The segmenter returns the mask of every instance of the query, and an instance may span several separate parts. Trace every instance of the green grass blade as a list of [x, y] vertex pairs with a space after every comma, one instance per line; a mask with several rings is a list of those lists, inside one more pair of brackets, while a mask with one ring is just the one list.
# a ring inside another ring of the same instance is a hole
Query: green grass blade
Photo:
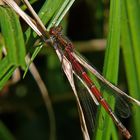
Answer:
[[[129, 91], [130, 95], [138, 99], [140, 99], [140, 93], [139, 95], [140, 87], [140, 82], [139, 84], [140, 79], [139, 75], [140, 75], [139, 67], [137, 63], [138, 60], [136, 59], [140, 58], [140, 54], [136, 51], [139, 51], [139, 45], [138, 47], [139, 42], [138, 37], [134, 36], [137, 34], [138, 35], [140, 35], [140, 30], [135, 30], [139, 28], [139, 26], [140, 22], [138, 18], [136, 18], [136, 14], [138, 16], [136, 12], [140, 11], [139, 10], [139, 7], [137, 1], [133, 1], [133, 3], [127, 3], [127, 1], [125, 0], [123, 1], [123, 5], [122, 28], [122, 48], [124, 60], [126, 70], [126, 74], [127, 78]], [[140, 117], [140, 110], [138, 106], [137, 108], [136, 106], [135, 111], [136, 112], [133, 118], [134, 125], [133, 128], [134, 128], [133, 130], [134, 132], [133, 139], [138, 139], [140, 136], [139, 129], [140, 131], [140, 126], [138, 121]], [[131, 13], [132, 7], [133, 7], [137, 8]], [[133, 16], [133, 20], [132, 18], [131, 16]], [[136, 34], [134, 34], [135, 32]]]
[[128, 83], [130, 94], [137, 98], [139, 97], [139, 90], [138, 77], [136, 68], [136, 64], [134, 56], [135, 51], [134, 53], [134, 51], [132, 39], [131, 29], [130, 28], [130, 24], [128, 24], [132, 21], [129, 21], [128, 17], [128, 13], [127, 9], [128, 10], [126, 6], [125, 0], [124, 1], [123, 7], [122, 10], [123, 8], [122, 15], [122, 27], [121, 31], [123, 32], [121, 32], [122, 38], [122, 48], [123, 54], [126, 70], [127, 77], [128, 81]]
[[4, 38], [7, 54], [8, 59], [9, 57], [9, 62], [13, 63], [11, 64], [22, 66], [20, 67], [25, 68], [25, 59], [24, 61], [25, 55], [25, 47], [23, 37], [22, 31], [20, 25], [19, 20], [17, 16], [14, 11], [9, 8], [4, 7], [0, 7], [0, 16], [1, 18], [0, 22], [1, 26], [2, 34]]
[[[118, 75], [119, 58], [120, 42], [120, 26], [121, 8], [121, 0], [113, 0], [111, 1], [110, 10], [110, 16], [109, 29], [109, 33], [107, 41], [107, 47], [105, 55], [104, 70], [103, 72], [105, 77], [110, 81], [116, 84], [117, 83]], [[96, 140], [110, 140], [113, 135], [114, 139], [118, 139], [116, 130], [112, 121], [109, 117], [109, 115], [105, 112], [103, 108], [101, 106], [101, 112], [100, 110], [99, 116], [102, 115], [104, 116], [103, 126], [103, 130], [102, 133], [97, 128], [96, 136]], [[106, 94], [105, 96], [104, 96], [112, 107], [114, 106], [114, 102], [113, 98], [109, 99], [111, 97]], [[100, 120], [98, 120], [98, 123], [100, 123]], [[103, 117], [98, 117], [101, 118]]]
[[67, 12], [74, 2], [76, 0], [67, 0], [63, 1], [63, 2], [60, 7], [56, 13], [53, 17], [48, 27], [47, 28], [48, 32], [49, 30], [52, 26], [58, 26], [61, 21]]
[[12, 66], [14, 67], [10, 67], [6, 73], [7, 74], [3, 75], [2, 79], [0, 79], [0, 91], [6, 83], [7, 81], [11, 76], [15, 70], [16, 68], [16, 66]]
[[57, 10], [60, 9], [61, 6], [64, 1], [65, 0], [55, 0], [51, 1], [53, 0], [49, 0], [45, 2], [39, 13], [39, 16], [44, 24], [46, 25], [49, 21], [51, 18], [52, 20], [52, 18], [55, 14], [56, 12], [57, 14]]
[[6, 82], [10, 77], [12, 74], [12, 73], [16, 67], [20, 66], [23, 68], [25, 68], [25, 48], [22, 31], [20, 25], [20, 23], [18, 17], [10, 8], [0, 6], [0, 26], [3, 38], [4, 38], [4, 44], [1, 46], [5, 46], [6, 51], [7, 53], [5, 57], [0, 60], [0, 88], [2, 88]]
[[4, 75], [5, 75], [8, 70], [12, 65], [9, 61], [10, 60], [6, 57], [0, 61], [0, 81], [3, 76]]
[[12, 27], [14, 35], [15, 49], [17, 51], [13, 52], [15, 53], [14, 55], [16, 56], [17, 64], [18, 65], [22, 67], [24, 69], [26, 65], [25, 62], [25, 56], [26, 52], [25, 47], [23, 36], [22, 30], [20, 24], [19, 19], [15, 12], [12, 10], [8, 8], [7, 10], [10, 17], [10, 20]]
[[2, 52], [4, 41], [3, 37], [0, 33], [0, 61], [2, 58]]
[[14, 36], [13, 27], [11, 23], [11, 19], [9, 15], [9, 8], [6, 8], [0, 7], [0, 18], [1, 16], [0, 22], [1, 26], [2, 34], [4, 37], [6, 49], [8, 58], [9, 58], [9, 62], [13, 62], [13, 64], [16, 64], [17, 62], [16, 55], [16, 51], [15, 42], [12, 40], [14, 40]]
[[42, 45], [40, 46], [35, 48], [35, 50], [31, 57], [31, 59], [24, 72], [23, 77], [24, 79], [28, 71], [30, 64], [33, 62], [37, 55], [40, 51], [42, 49]]
[[140, 49], [139, 45], [140, 37], [140, 21], [138, 19], [140, 16], [140, 6], [138, 1], [136, 0], [137, 1], [129, 0], [131, 1], [126, 1], [127, 6], [128, 10], [128, 14], [130, 23], [130, 27], [132, 36], [132, 40], [134, 53], [134, 57], [136, 64], [136, 68], [138, 76], [139, 86], [140, 84], [140, 61], [139, 63], [140, 57], [139, 58]]

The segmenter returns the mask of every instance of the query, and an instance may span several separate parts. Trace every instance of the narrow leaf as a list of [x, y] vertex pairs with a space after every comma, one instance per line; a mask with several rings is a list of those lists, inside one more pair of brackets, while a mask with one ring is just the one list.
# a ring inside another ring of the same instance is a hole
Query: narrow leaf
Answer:
[[[105, 55], [104, 70], [103, 72], [105, 77], [110, 81], [116, 84], [117, 82], [118, 75], [119, 57], [120, 38], [120, 26], [121, 8], [121, 1], [119, 0], [112, 0], [110, 6], [110, 11], [109, 32], [107, 42], [107, 47]], [[115, 127], [113, 126], [114, 124], [111, 119], [110, 119], [108, 114], [106, 113], [102, 107], [101, 108], [101, 112], [100, 110], [99, 116], [102, 115], [104, 116], [103, 128], [103, 132], [102, 133], [98, 132], [101, 131], [97, 129], [96, 136], [96, 140], [110, 140], [112, 135], [114, 136], [118, 136], [116, 135], [116, 131], [112, 131]], [[114, 107], [114, 103], [113, 98], [109, 100], [110, 97], [105, 94], [104, 92], [105, 97], [109, 103], [111, 107]], [[100, 120], [98, 120], [98, 123], [100, 123]], [[101, 118], [103, 117], [98, 117]]]
[[[124, 0], [123, 1], [122, 21], [122, 33], [121, 31], [122, 39], [122, 49], [124, 60], [128, 85], [130, 95], [138, 99], [140, 99], [139, 90], [140, 92], [140, 82], [139, 84], [140, 79], [139, 74], [140, 76], [140, 71], [138, 71], [138, 66], [136, 58], [140, 58], [140, 56], [139, 52], [137, 52], [139, 48], [138, 47], [139, 41], [135, 35], [134, 33], [138, 34], [140, 33], [138, 29], [137, 32], [135, 28], [139, 28], [140, 21], [138, 19], [138, 14], [136, 19], [136, 15], [139, 10], [139, 6], [137, 5], [137, 1], [133, 1], [133, 3], [128, 3], [126, 2], [128, 1]], [[134, 125], [133, 130], [134, 132], [135, 130], [135, 137], [133, 134], [133, 138], [137, 140], [140, 136], [139, 129], [140, 131], [140, 126], [138, 122], [138, 120], [140, 117], [140, 111], [139, 107], [136, 107], [134, 112], [136, 112], [133, 118]], [[130, 7], [134, 7], [136, 8], [134, 12], [133, 10], [133, 13], [129, 12], [133, 9], [130, 9]], [[134, 16], [135, 17], [130, 17], [130, 16]], [[133, 23], [133, 27], [132, 25]], [[134, 19], [131, 19], [132, 18]], [[131, 21], [132, 20], [134, 21]]]

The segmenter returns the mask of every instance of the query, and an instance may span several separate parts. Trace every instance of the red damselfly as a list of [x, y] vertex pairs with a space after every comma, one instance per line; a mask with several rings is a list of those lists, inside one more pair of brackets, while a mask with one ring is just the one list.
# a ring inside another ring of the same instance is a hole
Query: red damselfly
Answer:
[[[31, 20], [31, 18], [23, 12], [13, 0], [3, 0], [4, 2], [14, 9], [41, 38], [47, 43], [51, 41], [52, 45], [54, 48], [62, 64], [62, 67], [69, 81], [75, 95], [77, 101], [79, 114], [80, 114], [80, 118], [82, 131], [85, 139], [88, 140], [90, 139], [89, 131], [90, 131], [88, 126], [87, 128], [86, 116], [84, 113], [88, 110], [90, 115], [90, 119], [92, 119], [94, 115], [90, 109], [90, 107], [88, 107], [88, 109], [85, 107], [84, 109], [83, 107], [89, 105], [88, 101], [95, 103], [97, 105], [101, 104], [112, 119], [113, 120], [120, 131], [127, 139], [131, 138], [131, 134], [129, 132], [117, 117], [114, 113], [109, 105], [103, 97], [101, 93], [97, 88], [94, 83], [90, 78], [88, 74], [85, 70], [86, 69], [88, 70], [100, 80], [104, 83], [109, 87], [114, 90], [117, 95], [123, 98], [123, 97], [127, 99], [127, 100], [140, 106], [140, 102], [137, 100], [128, 95], [112, 84], [108, 81], [101, 75], [89, 64], [81, 57], [77, 54], [72, 43], [66, 37], [62, 35], [61, 31], [61, 27], [52, 27], [48, 33], [46, 29], [32, 8], [27, 0], [23, 0], [33, 15], [34, 19]], [[79, 80], [88, 92], [88, 94], [84, 93], [84, 96], [83, 94], [81, 99], [81, 95], [77, 92], [74, 79], [74, 75]], [[48, 40], [46, 36], [47, 35], [51, 38]], [[88, 99], [88, 100], [83, 98], [85, 98], [86, 95]]]
[[[77, 55], [74, 51], [74, 47], [72, 43], [70, 41], [63, 37], [63, 36], [61, 33], [61, 27], [53, 27], [52, 29], [51, 27], [50, 34], [52, 35], [53, 43], [55, 47], [56, 51], [59, 51], [58, 56], [59, 54], [62, 56], [61, 60], [63, 67], [64, 70], [71, 84], [74, 80], [73, 79], [72, 72], [77, 76], [80, 81], [82, 81], [88, 90], [90, 95], [95, 103], [98, 105], [98, 103], [100, 103], [111, 117], [117, 126], [118, 128], [124, 136], [125, 136], [128, 140], [131, 136], [129, 132], [119, 120], [113, 112], [111, 108], [95, 85], [93, 81], [90, 78], [87, 73], [84, 69], [85, 67], [88, 68], [83, 64], [83, 66], [80, 63], [81, 63], [83, 62], [86, 63], [88, 63], [87, 62], [83, 60], [83, 59], [78, 56]], [[88, 129], [84, 127], [86, 126], [82, 126], [83, 128], [83, 132], [84, 134], [87, 130]], [[64, 51], [62, 51], [62, 48], [58, 48], [62, 46], [64, 47]], [[74, 92], [76, 90], [73, 88], [74, 84], [72, 87]], [[70, 69], [69, 71], [68, 65], [70, 65]], [[67, 61], [69, 61], [68, 62], [64, 62], [64, 60]], [[69, 74], [70, 76], [72, 78], [69, 78]], [[86, 135], [85, 137], [90, 137]], [[98, 72], [96, 71], [95, 71], [96, 73]], [[80, 58], [80, 59], [76, 59], [79, 58]], [[82, 62], [81, 62], [81, 60], [82, 59]], [[69, 62], [69, 64], [67, 63]], [[86, 64], [88, 65], [90, 64]]]

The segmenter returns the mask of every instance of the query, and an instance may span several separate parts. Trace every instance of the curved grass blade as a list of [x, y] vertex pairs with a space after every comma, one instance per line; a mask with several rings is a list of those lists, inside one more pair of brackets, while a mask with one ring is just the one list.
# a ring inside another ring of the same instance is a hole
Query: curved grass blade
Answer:
[[6, 51], [7, 54], [0, 60], [0, 88], [2, 88], [6, 82], [10, 77], [12, 74], [12, 73], [16, 67], [21, 66], [24, 70], [25, 66], [25, 49], [23, 37], [22, 31], [20, 25], [19, 20], [17, 16], [14, 11], [9, 8], [3, 7], [1, 5], [0, 10], [0, 24], [2, 35], [4, 39], [4, 43], [6, 43], [2, 45], [5, 47]]
[[15, 70], [17, 67], [15, 66], [13, 66], [9, 68], [7, 72], [6, 70], [6, 74], [4, 75], [3, 76], [0, 80], [0, 89], [4, 88], [3, 87], [12, 75]]
[[[138, 5], [137, 1], [133, 1], [132, 3], [125, 0], [123, 0], [122, 6], [123, 5], [122, 10], [123, 8], [122, 15], [122, 33], [121, 31], [122, 37], [122, 49], [124, 60], [126, 71], [126, 73], [130, 95], [139, 99], [140, 99], [140, 93], [139, 95], [140, 89], [140, 79], [139, 74], [140, 76], [139, 65], [136, 59], [140, 58], [140, 56], [139, 52], [137, 52], [139, 49], [139, 39], [138, 39], [140, 34], [139, 26], [140, 22], [138, 17], [140, 17], [139, 12], [139, 3]], [[140, 126], [138, 120], [140, 117], [140, 112], [138, 108], [134, 108], [136, 109], [136, 112], [133, 118], [134, 126], [132, 127], [134, 127], [133, 131], [135, 132], [133, 137], [134, 139], [138, 139], [140, 136], [139, 129], [140, 131]], [[133, 11], [133, 7], [135, 10]], [[132, 11], [134, 12], [132, 13], [131, 13]]]
[[52, 19], [48, 27], [47, 26], [47, 30], [48, 32], [50, 28], [54, 26], [58, 26], [61, 21], [67, 12], [74, 2], [76, 0], [67, 0], [63, 1], [63, 2], [61, 6], [56, 13]]
[[[105, 77], [110, 81], [114, 83], [117, 83], [118, 71], [119, 59], [119, 55], [120, 37], [120, 26], [121, 8], [121, 0], [115, 0], [117, 1], [112, 0], [110, 6], [110, 14], [109, 29], [109, 33], [107, 41], [107, 47], [105, 57], [104, 67], [104, 71], [103, 72]], [[110, 139], [112, 135], [117, 136], [115, 133], [117, 133], [116, 130], [113, 129], [116, 128], [112, 126], [114, 125], [113, 123], [106, 113], [104, 111], [102, 107], [101, 110], [102, 114], [99, 113], [99, 116], [103, 114], [104, 118], [105, 118], [104, 123], [104, 129], [103, 133], [99, 133], [98, 135], [98, 130], [97, 128], [96, 136], [96, 140], [101, 140], [105, 139], [108, 140]], [[112, 98], [111, 100], [108, 100], [109, 104], [113, 107], [114, 106], [114, 102]], [[109, 96], [105, 96], [106, 99], [109, 99]], [[98, 120], [98, 123], [100, 123], [100, 120]], [[118, 139], [118, 137], [113, 138], [116, 139]], [[99, 118], [101, 118], [100, 116]], [[113, 130], [115, 131], [112, 131]]]
[[0, 19], [2, 34], [4, 38], [7, 54], [6, 58], [7, 57], [9, 58], [9, 62], [13, 63], [13, 64], [22, 66], [22, 68], [25, 68], [25, 59], [24, 61], [25, 54], [25, 50], [23, 37], [22, 32], [20, 25], [19, 20], [16, 14], [11, 9], [7, 8], [0, 7], [0, 13], [1, 21]]
[[31, 63], [33, 62], [37, 55], [40, 51], [42, 49], [43, 45], [38, 46], [40, 47], [36, 47], [34, 52], [31, 57], [30, 61], [27, 66], [24, 72], [23, 77], [24, 78], [25, 77], [27, 73]]

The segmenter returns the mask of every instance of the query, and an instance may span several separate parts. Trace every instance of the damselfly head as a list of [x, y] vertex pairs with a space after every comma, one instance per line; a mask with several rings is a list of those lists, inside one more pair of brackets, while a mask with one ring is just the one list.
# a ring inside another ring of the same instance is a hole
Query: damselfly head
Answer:
[[49, 32], [51, 35], [58, 36], [58, 34], [60, 34], [62, 30], [62, 26], [58, 26], [56, 27], [52, 27], [50, 28], [50, 32]]
[[51, 36], [52, 35], [55, 35], [56, 31], [55, 33], [55, 28], [53, 27], [51, 27], [49, 32]]

